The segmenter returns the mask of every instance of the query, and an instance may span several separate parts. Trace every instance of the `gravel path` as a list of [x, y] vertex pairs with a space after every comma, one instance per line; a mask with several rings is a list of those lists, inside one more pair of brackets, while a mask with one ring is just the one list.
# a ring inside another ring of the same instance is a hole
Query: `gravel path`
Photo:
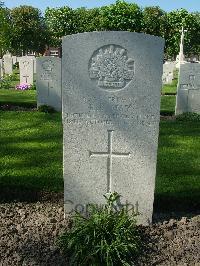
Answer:
[[[57, 236], [68, 226], [67, 221], [63, 219], [63, 202], [51, 202], [39, 203], [10, 203], [0, 204], [0, 265], [5, 266], [10, 266], [27, 265], [34, 266], [49, 265], [54, 266], [67, 265], [67, 259], [61, 255], [60, 251], [56, 246], [55, 241]], [[177, 265], [184, 266], [189, 265], [200, 266], [200, 215], [189, 219], [184, 217], [180, 220], [173, 219], [160, 223], [159, 222], [147, 227], [140, 227], [144, 234], [150, 236], [146, 240], [148, 251], [148, 257], [141, 259], [139, 265], [161, 265], [170, 266]]]

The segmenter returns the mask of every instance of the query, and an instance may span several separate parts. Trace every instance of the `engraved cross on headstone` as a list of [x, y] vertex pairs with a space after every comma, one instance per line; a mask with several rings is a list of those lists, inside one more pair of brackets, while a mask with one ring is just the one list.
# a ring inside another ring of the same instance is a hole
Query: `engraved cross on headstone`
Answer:
[[45, 79], [46, 82], [47, 80], [47, 85], [48, 87], [47, 86], [48, 95], [49, 97], [50, 87], [50, 80], [49, 79]]
[[28, 69], [29, 63], [28, 61], [24, 61], [23, 63], [23, 67], [25, 71], [25, 75], [23, 75], [23, 78], [25, 78], [25, 83], [27, 83], [27, 79], [28, 80], [27, 78], [29, 78], [29, 75], [26, 73], [28, 73]]
[[113, 142], [112, 144], [113, 138], [113, 130], [108, 130], [108, 151], [106, 152], [88, 152], [90, 153], [90, 157], [107, 157], [107, 193], [112, 193], [112, 163], [113, 157], [125, 158], [129, 158], [130, 157], [130, 153], [125, 153], [113, 152]]
[[22, 76], [26, 79], [25, 83], [27, 83], [27, 78], [30, 76], [26, 74]]
[[47, 82], [47, 94], [49, 97], [50, 91], [50, 89], [52, 85], [51, 86], [52, 80], [52, 79], [49, 73], [46, 72], [46, 73], [41, 76], [41, 79], [46, 82]]

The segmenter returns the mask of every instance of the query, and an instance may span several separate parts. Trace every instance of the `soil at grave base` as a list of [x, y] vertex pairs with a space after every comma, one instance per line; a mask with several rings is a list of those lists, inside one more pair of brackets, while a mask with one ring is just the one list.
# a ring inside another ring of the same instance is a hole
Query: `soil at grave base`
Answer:
[[[0, 265], [5, 266], [27, 265], [34, 266], [46, 265], [57, 266], [68, 265], [66, 256], [62, 255], [59, 249], [56, 245], [56, 237], [68, 228], [68, 221], [64, 220], [63, 199], [56, 202], [48, 202], [25, 203], [21, 202], [5, 203], [0, 203]], [[143, 234], [146, 245], [145, 249], [146, 258], [143, 254], [136, 265], [178, 265], [182, 266], [187, 265], [191, 265], [200, 266], [200, 214], [190, 218], [173, 219], [163, 222], [158, 222], [150, 226], [140, 226], [139, 229]]]

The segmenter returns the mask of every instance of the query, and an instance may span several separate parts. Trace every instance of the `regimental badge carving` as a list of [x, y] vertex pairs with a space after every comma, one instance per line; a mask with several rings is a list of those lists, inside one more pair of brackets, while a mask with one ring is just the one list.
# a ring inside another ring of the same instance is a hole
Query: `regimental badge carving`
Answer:
[[53, 73], [54, 66], [54, 62], [53, 64], [52, 60], [49, 59], [45, 61], [42, 64], [42, 68], [44, 71], [41, 75], [41, 79], [44, 80], [52, 80], [53, 78], [52, 71]]
[[116, 45], [107, 45], [100, 48], [94, 52], [89, 62], [89, 75], [92, 80], [97, 81], [97, 85], [103, 89], [112, 91], [117, 90], [123, 89], [133, 78], [134, 74], [134, 60], [128, 57], [127, 50], [120, 46]]
[[24, 69], [27, 69], [29, 65], [29, 61], [23, 61], [22, 64]]

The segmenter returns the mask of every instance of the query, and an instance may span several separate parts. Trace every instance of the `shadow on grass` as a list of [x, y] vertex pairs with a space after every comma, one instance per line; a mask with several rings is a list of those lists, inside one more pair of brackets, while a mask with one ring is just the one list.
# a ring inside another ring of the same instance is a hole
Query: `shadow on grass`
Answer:
[[161, 105], [160, 114], [163, 115], [173, 115], [175, 112], [176, 97], [171, 95], [169, 96], [161, 96]]
[[[49, 114], [30, 112], [0, 112], [2, 120], [0, 144], [1, 148], [0, 157], [0, 201], [5, 202], [20, 201], [33, 202], [50, 200], [53, 201], [63, 198], [62, 153], [62, 131], [61, 116], [59, 113], [53, 114]], [[154, 208], [156, 212], [167, 211], [192, 211], [200, 208], [200, 142], [200, 123], [193, 122], [161, 121], [160, 126], [156, 186]]]
[[62, 131], [61, 116], [59, 113], [53, 114], [47, 114], [35, 112], [0, 112], [1, 124], [1, 132], [0, 145], [1, 149], [0, 156], [0, 202], [23, 201], [34, 202], [40, 200], [53, 200], [62, 194], [63, 188], [62, 165]]
[[162, 121], [160, 124], [160, 130], [158, 152], [156, 185], [154, 207], [155, 212], [164, 211], [200, 211], [200, 152], [199, 154], [200, 146], [200, 123], [194, 122]]
[[7, 184], [7, 185], [4, 184], [0, 186], [0, 203], [21, 202], [33, 203], [36, 202], [44, 202], [48, 201], [53, 202], [58, 202], [63, 201], [64, 203], [64, 197], [63, 192], [56, 192], [50, 191], [40, 190], [37, 188], [33, 188], [25, 186], [19, 185], [14, 184], [12, 185]]
[[22, 102], [17, 102], [19, 103], [15, 102], [13, 102], [9, 101], [11, 102], [1, 103], [0, 104], [0, 111], [1, 109], [4, 110], [4, 106], [7, 105], [9, 108], [9, 106], [12, 107], [12, 106], [16, 107], [20, 107], [31, 108], [29, 109], [33, 108], [36, 108], [37, 106], [37, 104], [36, 103]]
[[154, 212], [178, 212], [176, 211], [183, 212], [199, 212], [200, 214], [200, 190], [196, 188], [196, 192], [194, 189], [191, 191], [186, 190], [179, 193], [177, 191], [175, 195], [171, 193], [163, 193], [157, 194], [155, 195], [154, 204]]
[[31, 108], [36, 107], [37, 103], [36, 98], [36, 91], [34, 90], [21, 91], [13, 89], [7, 89], [9, 90], [3, 89], [1, 89], [0, 92], [0, 106], [5, 105], [9, 105], [21, 107], [29, 107]]

